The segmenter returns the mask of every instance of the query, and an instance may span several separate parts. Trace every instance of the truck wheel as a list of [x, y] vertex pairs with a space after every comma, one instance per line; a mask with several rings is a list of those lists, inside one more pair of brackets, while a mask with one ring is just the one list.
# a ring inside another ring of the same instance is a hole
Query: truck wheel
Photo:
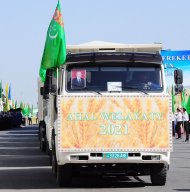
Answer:
[[66, 187], [71, 185], [72, 183], [72, 166], [67, 164], [65, 165], [57, 165], [57, 181], [60, 187]]
[[52, 144], [51, 158], [52, 171], [55, 176], [57, 173], [57, 160], [56, 156], [55, 143], [55, 129], [52, 129], [52, 133], [51, 146]]
[[47, 151], [46, 150], [46, 146], [45, 142], [40, 139], [40, 150], [43, 152]]
[[39, 137], [40, 141], [40, 149], [42, 152], [46, 152], [46, 138], [45, 140], [43, 129], [44, 129], [41, 125], [39, 129], [41, 129], [38, 131], [40, 131], [39, 135], [40, 139]]
[[38, 139], [40, 142], [40, 136], [41, 138], [40, 134], [42, 133], [40, 133], [41, 121], [38, 126]]
[[51, 154], [52, 156], [52, 149], [51, 151], [49, 147], [49, 143], [46, 138], [46, 154], [47, 154], [49, 158], [49, 162], [51, 166], [52, 164], [52, 159]]
[[49, 162], [51, 166], [52, 164], [52, 150], [48, 149]]
[[52, 171], [55, 176], [57, 173], [57, 160], [56, 156], [55, 145], [52, 145], [52, 152], [51, 157]]
[[45, 151], [48, 156], [49, 154], [49, 143], [46, 138], [46, 151]]
[[151, 168], [150, 176], [152, 184], [155, 185], [162, 186], [160, 185], [165, 185], [166, 181], [167, 173], [168, 166], [164, 164], [159, 164], [155, 166], [156, 167]]
[[53, 151], [52, 149], [52, 157], [51, 155], [52, 161], [52, 171], [55, 176], [57, 173], [57, 162], [56, 155]]

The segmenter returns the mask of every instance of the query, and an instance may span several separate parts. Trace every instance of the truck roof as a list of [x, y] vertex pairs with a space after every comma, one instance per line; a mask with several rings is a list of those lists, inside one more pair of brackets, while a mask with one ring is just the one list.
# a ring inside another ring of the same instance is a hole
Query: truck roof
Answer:
[[67, 58], [66, 60], [67, 64], [82, 63], [89, 63], [94, 62], [92, 63], [99, 62], [139, 62], [159, 64], [162, 64], [162, 58], [160, 54], [158, 53], [151, 53], [125, 52], [89, 52], [87, 53], [69, 53], [67, 54]]
[[153, 53], [160, 52], [162, 48], [162, 44], [161, 43], [145, 44], [124, 44], [108, 42], [100, 41], [91, 41], [93, 42], [89, 42], [77, 45], [67, 45], [67, 53], [75, 53], [94, 52], [138, 52], [149, 53]]

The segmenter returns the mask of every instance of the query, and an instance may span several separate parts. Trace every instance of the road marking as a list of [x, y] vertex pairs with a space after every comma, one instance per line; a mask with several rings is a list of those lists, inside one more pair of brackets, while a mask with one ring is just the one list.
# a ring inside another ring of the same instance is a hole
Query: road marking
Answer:
[[18, 150], [23, 149], [39, 149], [39, 147], [0, 147], [0, 149], [14, 149]]
[[25, 170], [38, 169], [51, 169], [51, 166], [37, 166], [35, 167], [0, 167], [0, 170]]
[[48, 158], [48, 156], [46, 155], [26, 155], [28, 156], [24, 155], [0, 155], [0, 157], [4, 157], [15, 158], [25, 158], [23, 159], [28, 158], [40, 158], [38, 157], [43, 158]]

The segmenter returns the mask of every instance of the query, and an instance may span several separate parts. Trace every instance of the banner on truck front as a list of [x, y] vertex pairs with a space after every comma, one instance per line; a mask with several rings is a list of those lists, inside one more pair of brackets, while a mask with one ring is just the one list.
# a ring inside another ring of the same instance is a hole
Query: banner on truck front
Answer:
[[58, 135], [59, 139], [58, 148], [61, 151], [127, 151], [172, 151], [171, 124], [171, 102], [170, 97], [164, 96], [161, 97], [157, 96], [152, 96], [114, 97], [108, 96], [102, 97], [88, 97], [82, 96], [74, 97], [68, 97], [60, 96], [58, 99]]

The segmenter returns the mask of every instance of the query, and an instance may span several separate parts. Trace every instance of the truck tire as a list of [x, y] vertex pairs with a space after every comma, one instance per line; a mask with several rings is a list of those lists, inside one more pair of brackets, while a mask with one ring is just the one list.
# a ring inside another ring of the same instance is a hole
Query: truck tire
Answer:
[[40, 133], [41, 121], [38, 125], [38, 139], [40, 142]]
[[46, 138], [46, 154], [47, 154], [49, 158], [49, 162], [51, 166], [52, 164], [52, 159], [51, 154], [52, 156], [52, 149], [51, 151], [49, 147], [49, 143]]
[[157, 166], [151, 168], [150, 175], [151, 181], [153, 185], [161, 186], [165, 185], [166, 181], [168, 166], [164, 164], [160, 164], [156, 165]]
[[57, 160], [56, 156], [55, 143], [55, 129], [52, 129], [52, 138], [51, 142], [52, 148], [51, 160], [52, 166], [52, 171], [54, 175], [57, 175]]
[[40, 149], [42, 152], [46, 152], [46, 143], [40, 139]]
[[57, 181], [60, 187], [67, 187], [71, 185], [72, 183], [72, 166], [68, 164], [64, 165], [57, 165]]
[[48, 149], [49, 162], [51, 166], [52, 164], [52, 150]]
[[40, 149], [42, 152], [46, 152], [46, 141], [45, 134], [43, 129], [45, 129], [45, 127], [43, 126], [46, 126], [42, 123], [40, 127], [39, 128], [39, 135]]
[[52, 161], [52, 171], [55, 176], [57, 173], [57, 162], [56, 155], [53, 151], [52, 149], [52, 157], [51, 155]]

